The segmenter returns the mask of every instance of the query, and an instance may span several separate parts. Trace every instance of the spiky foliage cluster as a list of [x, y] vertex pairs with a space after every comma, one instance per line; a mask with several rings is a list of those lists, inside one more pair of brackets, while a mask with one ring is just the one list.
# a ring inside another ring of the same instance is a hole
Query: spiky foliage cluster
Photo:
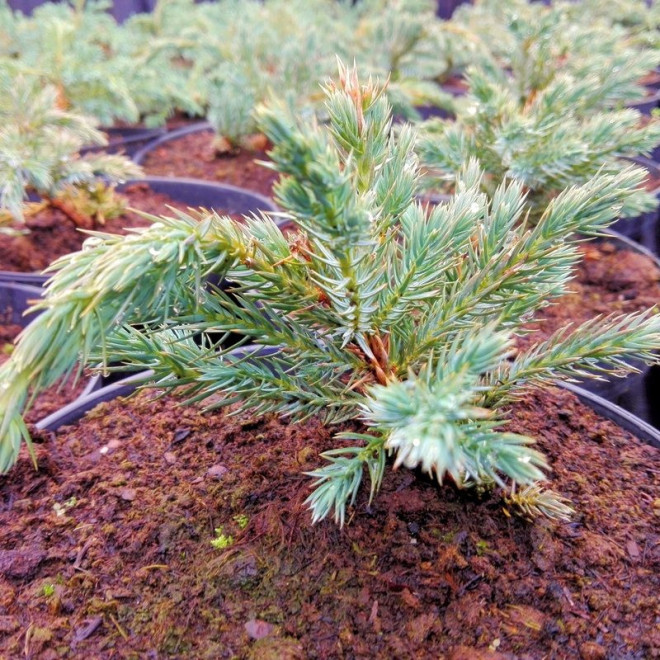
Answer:
[[13, 33], [14, 57], [2, 64], [11, 67], [14, 73], [37, 78], [42, 85], [51, 85], [57, 88], [59, 107], [95, 117], [102, 125], [111, 125], [115, 120], [138, 121], [140, 113], [130, 93], [122, 65], [113, 56], [110, 44], [118, 27], [113, 18], [105, 12], [107, 4], [100, 2], [79, 2], [75, 5], [47, 3], [37, 8], [31, 18], [16, 13], [12, 22], [4, 28]]
[[[329, 126], [300, 122], [281, 105], [260, 108], [259, 123], [275, 146], [271, 158], [281, 175], [276, 198], [299, 229], [287, 237], [268, 216], [237, 221], [206, 212], [154, 218], [154, 225], [126, 236], [96, 234], [79, 252], [59, 260], [37, 317], [23, 334], [9, 362], [0, 369], [0, 468], [5, 471], [15, 462], [21, 442], [30, 439], [20, 413], [28, 401], [29, 386], [41, 391], [81, 360], [92, 363], [100, 345], [102, 362], [118, 361], [136, 369], [152, 369], [152, 382], [163, 388], [178, 388], [189, 402], [213, 398], [212, 407], [230, 404], [258, 413], [273, 412], [298, 420], [318, 414], [328, 423], [361, 419], [365, 431], [338, 433], [337, 448], [323, 454], [329, 463], [312, 472], [315, 488], [309, 499], [315, 521], [332, 514], [341, 525], [366, 471], [370, 474], [372, 497], [382, 481], [388, 452], [395, 454], [395, 463], [424, 469], [440, 481], [449, 478], [459, 485], [480, 484], [524, 488], [543, 480], [546, 461], [529, 438], [507, 432], [504, 405], [528, 386], [578, 375], [630, 370], [623, 357], [651, 360], [660, 339], [660, 316], [652, 313], [605, 318], [513, 355], [512, 343], [524, 320], [567, 290], [572, 269], [580, 258], [575, 233], [594, 234], [610, 223], [644, 176], [635, 169], [601, 177], [557, 195], [533, 229], [522, 224], [525, 200], [520, 183], [500, 186], [490, 201], [480, 190], [481, 172], [473, 160], [466, 167], [450, 203], [430, 209], [415, 202], [419, 172], [413, 149], [416, 134], [408, 125], [393, 135], [389, 106], [379, 85], [359, 82], [355, 71], [341, 69], [338, 82], [326, 86]], [[560, 499], [536, 487], [523, 500], [525, 511], [564, 517], [569, 511]], [[266, 356], [255, 347], [240, 357], [210, 340], [210, 333], [237, 332], [271, 349]], [[233, 281], [232, 296], [203, 283], [210, 273]]]
[[77, 225], [92, 227], [94, 218], [104, 219], [117, 203], [112, 201], [111, 186], [116, 182], [141, 175], [140, 168], [122, 156], [101, 154], [78, 155], [82, 146], [90, 144], [102, 145], [107, 142], [88, 117], [59, 109], [57, 89], [51, 86], [41, 88], [34, 79], [0, 77], [0, 208], [6, 209], [15, 220], [22, 221], [24, 205], [29, 193], [35, 193], [44, 200], [62, 209]]
[[600, 83], [599, 97], [590, 99], [594, 107], [607, 108], [616, 103], [625, 103], [644, 96], [645, 90], [639, 79], [660, 64], [660, 51], [633, 39], [626, 30], [610, 22], [594, 18], [594, 13], [601, 12], [605, 3], [597, 1], [591, 3], [592, 13], [583, 12], [583, 3], [554, 3], [550, 6], [523, 0], [482, 0], [472, 5], [464, 5], [457, 10], [452, 23], [479, 43], [473, 63], [486, 68], [499, 68], [509, 73], [510, 86], [524, 99], [548, 86], [559, 75], [569, 75], [579, 80], [588, 78]]
[[[616, 173], [627, 167], [622, 158], [649, 154], [660, 141], [660, 122], [657, 118], [645, 123], [635, 109], [621, 109], [624, 102], [636, 99], [645, 91], [638, 79], [660, 62], [660, 52], [631, 46], [620, 33], [571, 21], [569, 13], [561, 6], [553, 7], [516, 1], [487, 0], [458, 13], [484, 42], [495, 31], [502, 39], [491, 40], [493, 46], [467, 74], [468, 94], [456, 107], [456, 121], [435, 121], [425, 124], [419, 146], [423, 162], [431, 174], [430, 186], [442, 181], [454, 182], [467, 158], [477, 158], [485, 171], [484, 190], [491, 195], [506, 178], [522, 182], [529, 193], [529, 208], [536, 217], [541, 213], [551, 198], [567, 186], [586, 182], [597, 173]], [[656, 199], [641, 189], [623, 208], [623, 215], [634, 216], [655, 206]]]
[[[660, 122], [657, 118], [643, 124], [640, 113], [632, 109], [590, 112], [583, 111], [589, 97], [599, 93], [600, 83], [589, 78], [579, 80], [568, 76], [559, 76], [543, 90], [523, 100], [499, 76], [475, 70], [468, 77], [469, 93], [458, 111], [455, 121], [434, 120], [424, 124], [419, 144], [419, 152], [429, 174], [428, 185], [432, 187], [447, 181], [453, 186], [466, 160], [477, 158], [487, 174], [483, 180], [484, 190], [492, 195], [502, 182], [509, 179], [521, 182], [529, 193], [528, 205], [535, 218], [542, 213], [550, 199], [567, 186], [584, 183], [598, 173], [615, 173], [626, 169], [627, 163], [621, 158], [648, 154], [660, 141]], [[655, 197], [641, 187], [624, 205], [621, 215], [633, 217], [656, 206]]]

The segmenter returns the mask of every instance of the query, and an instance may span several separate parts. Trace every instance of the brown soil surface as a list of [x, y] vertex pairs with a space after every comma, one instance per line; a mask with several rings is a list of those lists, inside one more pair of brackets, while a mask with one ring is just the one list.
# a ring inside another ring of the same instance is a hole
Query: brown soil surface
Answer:
[[272, 197], [272, 187], [279, 177], [277, 173], [257, 164], [255, 160], [269, 160], [265, 151], [253, 151], [241, 150], [235, 155], [218, 157], [212, 148], [213, 132], [209, 130], [190, 134], [164, 144], [153, 150], [142, 164], [143, 168], [148, 174], [184, 178], [194, 178], [225, 183], [257, 192], [268, 197]]
[[[380, 493], [369, 508], [364, 487], [349, 524], [341, 531], [329, 520], [312, 527], [305, 504], [310, 480], [301, 473], [319, 466], [318, 452], [334, 446], [330, 430], [313, 421], [298, 426], [272, 417], [256, 420], [176, 407], [168, 398], [150, 402], [147, 396], [105, 404], [77, 426], [41, 437], [37, 448], [40, 470], [35, 473], [25, 453], [0, 487], [0, 656], [10, 658], [419, 658], [423, 659], [652, 658], [660, 654], [657, 614], [660, 603], [660, 535], [658, 531], [660, 454], [596, 415], [565, 391], [533, 392], [511, 410], [510, 430], [533, 435], [552, 463], [552, 487], [571, 500], [577, 512], [572, 523], [530, 522], [508, 515], [499, 496], [461, 493], [404, 469], [387, 473]], [[220, 527], [231, 540], [223, 550], [210, 545]]]
[[[47, 208], [28, 219], [30, 234], [14, 237], [0, 236], [0, 269], [16, 272], [40, 271], [57, 258], [65, 254], [79, 250], [87, 236], [82, 232], [59, 210]], [[189, 205], [175, 200], [164, 194], [153, 192], [146, 183], [129, 184], [120, 194], [126, 198], [128, 208], [155, 215], [168, 215], [168, 206], [185, 211]], [[107, 221], [96, 229], [109, 233], [124, 234], [131, 228], [149, 226], [150, 221], [128, 209], [121, 216]], [[221, 214], [223, 209], [215, 209]]]
[[660, 271], [654, 261], [647, 256], [619, 248], [611, 240], [600, 243], [586, 243], [581, 246], [583, 257], [577, 269], [575, 279], [570, 282], [570, 292], [553, 304], [545, 308], [538, 316], [541, 320], [530, 323], [528, 327], [536, 331], [519, 339], [519, 346], [526, 346], [544, 339], [569, 323], [579, 324], [600, 315], [630, 313], [647, 309], [660, 304]]

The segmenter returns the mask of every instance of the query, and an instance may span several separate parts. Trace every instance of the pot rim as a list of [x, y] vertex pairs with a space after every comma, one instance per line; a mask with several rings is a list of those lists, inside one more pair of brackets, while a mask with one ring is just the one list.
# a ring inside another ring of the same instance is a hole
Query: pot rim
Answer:
[[142, 165], [145, 159], [150, 152], [164, 144], [190, 134], [207, 131], [213, 131], [212, 125], [207, 121], [202, 121], [167, 132], [163, 135], [155, 140], [148, 143], [134, 153], [132, 159], [137, 165]]

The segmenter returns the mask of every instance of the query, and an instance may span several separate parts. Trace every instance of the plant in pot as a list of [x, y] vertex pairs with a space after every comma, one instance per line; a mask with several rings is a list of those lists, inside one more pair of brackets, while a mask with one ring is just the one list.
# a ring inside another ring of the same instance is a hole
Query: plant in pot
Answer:
[[[162, 134], [157, 128], [178, 109], [188, 112], [199, 112], [199, 108], [185, 92], [185, 70], [175, 64], [175, 54], [161, 47], [159, 42], [146, 40], [144, 34], [130, 23], [121, 27], [104, 10], [104, 6], [94, 3], [80, 3], [76, 6], [56, 5], [40, 7], [31, 18], [14, 15], [12, 23], [5, 28], [11, 35], [11, 48], [4, 63], [14, 75], [35, 76], [44, 84], [54, 85], [58, 91], [58, 103], [62, 108], [95, 117], [108, 137], [108, 144], [104, 144], [105, 151], [131, 153], [148, 141]], [[87, 144], [83, 150], [99, 150], [99, 144]]]
[[345, 59], [355, 59], [364, 74], [391, 75], [388, 97], [400, 117], [419, 117], [415, 106], [440, 103], [450, 98], [440, 92], [433, 78], [443, 70], [436, 29], [438, 22], [428, 0], [410, 0], [403, 3], [380, 0], [350, 4], [324, 0], [297, 2], [270, 0], [266, 2], [209, 3], [201, 10], [205, 19], [189, 29], [187, 41], [176, 35], [165, 38], [191, 62], [189, 89], [193, 98], [205, 111], [210, 124], [184, 128], [141, 150], [135, 157], [150, 173], [225, 181], [270, 194], [274, 177], [254, 164], [255, 157], [265, 159], [266, 140], [258, 131], [252, 110], [274, 90], [298, 112], [323, 118], [324, 111], [318, 82], [334, 70], [336, 53]]
[[437, 3], [433, 0], [407, 0], [403, 2], [393, 2], [389, 0], [370, 0], [356, 4], [352, 18], [355, 23], [352, 29], [351, 42], [341, 53], [344, 59], [355, 59], [362, 76], [370, 75], [388, 80], [387, 97], [396, 116], [411, 120], [432, 114], [449, 115], [453, 110], [453, 96], [439, 88], [437, 83], [445, 78], [451, 65], [448, 40], [442, 30], [443, 23], [435, 18]]
[[5, 93], [0, 103], [3, 126], [0, 130], [0, 141], [3, 157], [0, 167], [1, 203], [10, 236], [5, 236], [0, 244], [0, 262], [15, 273], [5, 274], [5, 279], [16, 279], [22, 271], [21, 279], [45, 281], [46, 276], [30, 273], [44, 269], [54, 258], [80, 248], [85, 237], [77, 228], [93, 229], [103, 224], [108, 231], [121, 233], [133, 227], [148, 224], [148, 220], [134, 211], [161, 212], [168, 206], [184, 209], [190, 206], [202, 206], [235, 213], [275, 209], [270, 201], [257, 195], [228, 186], [192, 181], [141, 179], [141, 168], [123, 156], [89, 152], [79, 155], [82, 144], [93, 142], [103, 145], [106, 140], [89, 118], [59, 109], [54, 88], [38, 89], [35, 79], [18, 78], [13, 80], [5, 79]]
[[2, 97], [0, 101], [2, 170], [0, 176], [2, 184], [1, 206], [5, 215], [4, 220], [25, 224], [28, 194], [33, 192], [40, 201], [36, 206], [49, 205], [62, 211], [73, 224], [82, 228], [93, 228], [123, 209], [114, 193], [114, 183], [141, 175], [141, 169], [123, 156], [100, 154], [79, 156], [78, 152], [83, 145], [90, 142], [103, 145], [106, 141], [89, 117], [62, 110], [58, 107], [56, 87], [48, 86], [44, 88], [33, 78], [11, 78], [4, 76], [2, 80]]
[[94, 126], [93, 121], [87, 117], [60, 109], [57, 100], [57, 91], [53, 86], [42, 87], [35, 78], [2, 76], [2, 94], [0, 101], [0, 116], [2, 123], [0, 130], [0, 211], [4, 227], [3, 233], [18, 236], [36, 225], [38, 215], [48, 209], [56, 210], [74, 228], [91, 229], [122, 213], [125, 206], [122, 199], [115, 194], [115, 186], [118, 182], [141, 175], [141, 169], [123, 156], [102, 154], [79, 155], [80, 148], [87, 143], [105, 144], [105, 138]]
[[[618, 95], [618, 89], [604, 90], [598, 80], [592, 78], [578, 79], [570, 73], [554, 72], [549, 83], [542, 89], [535, 89], [527, 95], [519, 94], [523, 85], [500, 69], [493, 67], [486, 69], [473, 68], [468, 77], [469, 92], [454, 121], [431, 120], [422, 125], [418, 151], [428, 175], [428, 187], [442, 188], [444, 182], [452, 190], [464, 162], [471, 158], [477, 158], [486, 173], [481, 182], [483, 190], [492, 196], [506, 180], [520, 181], [527, 193], [526, 208], [533, 222], [538, 220], [554, 197], [567, 186], [585, 183], [598, 173], [617, 174], [629, 165], [624, 159], [647, 154], [660, 142], [660, 121], [656, 118], [642, 124], [640, 113], [634, 110], [597, 110], [611, 91]], [[641, 187], [626, 202], [621, 211], [622, 217], [635, 217], [655, 209], [657, 202], [652, 192]]]
[[44, 85], [53, 85], [57, 90], [58, 103], [62, 109], [70, 110], [96, 118], [101, 125], [110, 126], [117, 120], [136, 122], [139, 118], [139, 112], [127, 86], [122, 67], [114, 55], [112, 44], [117, 38], [117, 31], [121, 29], [100, 3], [79, 2], [74, 5], [47, 3], [37, 8], [30, 18], [17, 15], [10, 27], [13, 31], [13, 53], [2, 62], [13, 75], [35, 76]]
[[598, 81], [600, 89], [596, 107], [605, 109], [616, 104], [643, 102], [647, 92], [641, 80], [660, 63], [660, 54], [656, 48], [646, 47], [632, 41], [625, 31], [613, 28], [598, 21], [577, 20], [570, 3], [547, 5], [520, 1], [487, 0], [473, 5], [465, 5], [457, 11], [451, 23], [457, 29], [462, 30], [480, 43], [482, 47], [475, 49], [474, 63], [484, 68], [498, 68], [511, 79], [511, 85], [522, 98], [528, 98], [548, 85], [556, 75], [571, 75], [579, 80], [588, 78]]
[[[480, 189], [481, 172], [475, 162], [468, 162], [451, 203], [430, 210], [414, 201], [419, 174], [414, 151], [415, 131], [406, 126], [393, 136], [389, 108], [377, 83], [360, 84], [355, 71], [340, 68], [339, 81], [326, 86], [329, 126], [296, 121], [282, 104], [259, 110], [260, 126], [275, 146], [270, 156], [282, 177], [277, 187], [278, 201], [298, 226], [298, 233], [286, 237], [268, 216], [255, 217], [243, 224], [212, 213], [178, 214], [124, 237], [95, 234], [81, 251], [58, 261], [37, 317], [23, 334], [11, 358], [0, 370], [0, 466], [7, 471], [30, 436], [21, 416], [31, 389], [36, 393], [81, 362], [117, 360], [152, 371], [151, 382], [161, 388], [176, 389], [192, 402], [212, 398], [213, 407], [235, 404], [260, 414], [272, 411], [299, 421], [318, 414], [327, 424], [356, 419], [360, 426], [336, 435], [337, 448], [323, 453], [328, 464], [313, 471], [314, 489], [308, 501], [315, 521], [332, 514], [341, 525], [367, 471], [373, 496], [382, 482], [388, 453], [396, 454], [395, 465], [417, 468], [462, 487], [501, 487], [510, 503], [528, 515], [568, 516], [569, 510], [563, 499], [540, 486], [547, 464], [528, 437], [507, 431], [506, 404], [533, 386], [604, 371], [628, 372], [627, 358], [651, 360], [660, 336], [660, 316], [651, 312], [598, 319], [514, 354], [512, 340], [526, 318], [563, 293], [579, 255], [577, 234], [596, 234], [615, 218], [618, 207], [633, 196], [644, 173], [633, 169], [601, 176], [557, 195], [533, 228], [520, 224], [526, 201], [520, 183], [500, 187], [490, 202]], [[208, 332], [238, 331], [271, 350], [265, 355], [256, 346], [239, 357], [195, 336]], [[201, 285], [209, 272], [236, 282], [232, 297]]]
[[265, 158], [266, 139], [259, 132], [252, 114], [255, 106], [266, 98], [271, 90], [278, 90], [299, 112], [313, 114], [321, 107], [321, 96], [317, 81], [328, 75], [334, 65], [334, 53], [343, 35], [335, 16], [342, 8], [326, 1], [292, 3], [275, 0], [268, 2], [228, 2], [204, 5], [201, 10], [204, 20], [191, 25], [186, 37], [172, 35], [161, 38], [163, 48], [177, 48], [190, 63], [188, 89], [192, 98], [203, 108], [209, 123], [181, 129], [139, 152], [135, 158], [152, 174], [218, 180], [248, 188], [269, 196], [274, 176], [254, 163], [255, 158]]
[[[580, 80], [569, 74], [556, 75], [546, 88], [527, 97], [519, 98], [517, 87], [499, 69], [481, 70], [474, 68], [468, 77], [469, 93], [454, 122], [429, 122], [422, 126], [418, 149], [427, 173], [426, 185], [433, 189], [453, 189], [466, 159], [477, 158], [485, 172], [481, 181], [482, 189], [491, 198], [505, 181], [519, 181], [527, 193], [525, 205], [528, 221], [537, 222], [552, 199], [568, 186], [584, 184], [598, 173], [617, 174], [629, 165], [623, 158], [648, 153], [660, 140], [660, 124], [656, 119], [642, 125], [639, 112], [632, 110], [593, 111], [605, 91], [591, 78]], [[575, 285], [562, 304], [542, 311], [535, 320], [545, 333], [568, 322], [591, 317], [623, 305], [629, 312], [657, 302], [657, 264], [651, 261], [649, 253], [616, 239], [605, 243], [602, 248], [584, 247]], [[648, 174], [643, 186], [623, 204], [614, 229], [639, 242], [648, 250], [656, 250], [658, 183]], [[584, 386], [638, 413], [644, 409], [643, 366], [641, 374], [625, 381], [593, 382]]]
[[133, 15], [117, 29], [112, 47], [114, 56], [123, 72], [129, 92], [138, 109], [143, 126], [147, 128], [163, 126], [169, 120], [180, 118], [186, 120], [204, 115], [205, 101], [196, 95], [197, 90], [192, 73], [193, 62], [198, 52], [209, 46], [209, 38], [205, 30], [213, 34], [213, 28], [206, 24], [202, 6], [193, 2], [168, 0], [156, 3], [153, 12]]

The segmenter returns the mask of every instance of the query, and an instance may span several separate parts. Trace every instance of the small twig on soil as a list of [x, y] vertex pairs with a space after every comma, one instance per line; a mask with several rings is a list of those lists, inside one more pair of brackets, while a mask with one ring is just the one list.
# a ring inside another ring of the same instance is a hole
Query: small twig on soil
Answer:
[[129, 637], [127, 633], [122, 628], [119, 623], [113, 615], [109, 613], [109, 616], [111, 620], [117, 629], [118, 631], [125, 641], [128, 641]]
[[474, 585], [478, 582], [482, 580], [484, 576], [482, 575], [477, 575], [465, 584], [461, 586], [458, 592], [459, 597], [463, 595]]
[[150, 565], [144, 566], [138, 569], [137, 572], [139, 572], [151, 570], [169, 570], [169, 565], [161, 564], [154, 564]]
[[90, 537], [85, 543], [82, 547], [77, 554], [76, 558], [73, 565], [74, 570], [86, 570], [81, 568], [81, 563], [84, 557], [88, 550], [95, 541], [95, 537]]
[[34, 627], [34, 623], [30, 623], [27, 629], [25, 634], [24, 651], [24, 656], [27, 657], [29, 656], [29, 644]]
[[74, 633], [73, 642], [75, 644], [81, 642], [85, 640], [89, 637], [98, 629], [102, 622], [103, 618], [101, 615], [90, 620], [87, 625], [82, 628], [78, 630]]

